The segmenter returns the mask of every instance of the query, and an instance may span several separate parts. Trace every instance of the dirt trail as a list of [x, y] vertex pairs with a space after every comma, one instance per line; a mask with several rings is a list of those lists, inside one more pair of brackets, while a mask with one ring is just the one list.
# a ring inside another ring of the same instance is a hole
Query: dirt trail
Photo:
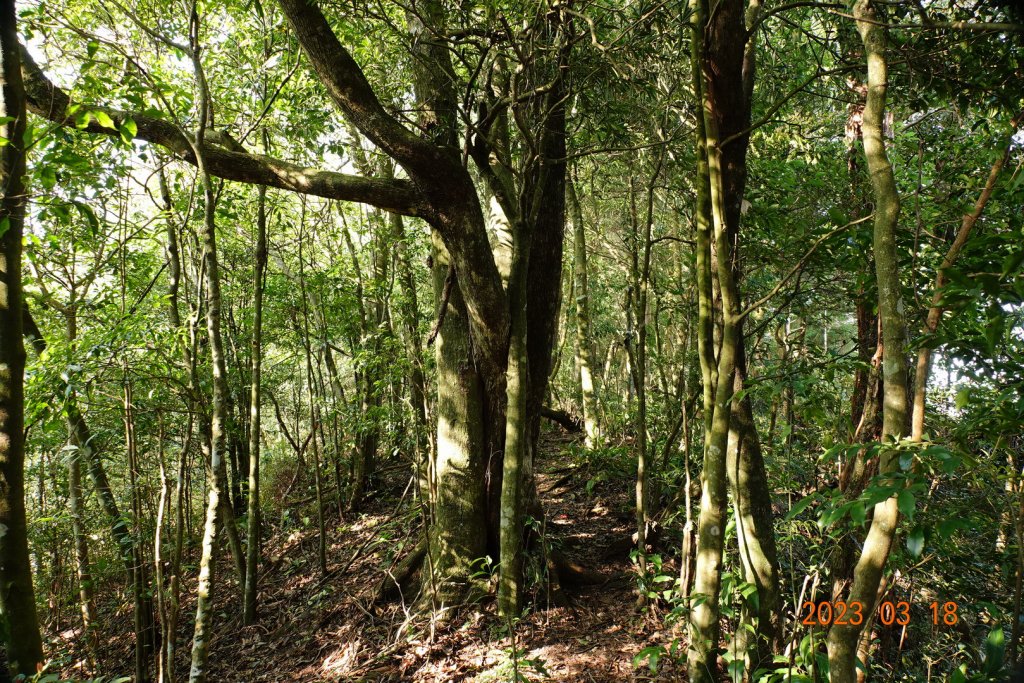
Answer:
[[[372, 599], [382, 573], [414, 542], [415, 526], [408, 500], [395, 512], [406, 483], [396, 469], [383, 494], [373, 497], [364, 513], [329, 520], [329, 576], [317, 576], [315, 526], [277, 533], [265, 543], [266, 568], [261, 583], [260, 623], [241, 628], [238, 590], [230, 565], [221, 558], [215, 601], [218, 606], [210, 652], [211, 680], [227, 682], [402, 681], [424, 682], [469, 681], [480, 683], [512, 680], [511, 643], [496, 615], [493, 600], [430, 633], [427, 625], [411, 636], [400, 628], [409, 613], [397, 602], [374, 608]], [[603, 585], [567, 589], [570, 606], [530, 610], [516, 628], [521, 673], [530, 681], [613, 682], [636, 680], [681, 680], [681, 674], [667, 666], [653, 679], [646, 666], [633, 668], [633, 656], [646, 646], [668, 642], [660, 615], [636, 607], [635, 583], [625, 542], [632, 530], [631, 481], [601, 481], [587, 493], [587, 473], [571, 467], [567, 450], [569, 438], [554, 432], [544, 435], [537, 480], [548, 517], [548, 537], [577, 562], [610, 577]], [[101, 654], [105, 674], [130, 671], [130, 638], [112, 638]], [[186, 592], [176, 671], [179, 680], [187, 680], [193, 606], [191, 596]], [[110, 630], [130, 632], [130, 613], [122, 610], [107, 623]], [[304, 519], [293, 509], [292, 519]], [[360, 548], [359, 556], [343, 571]]]

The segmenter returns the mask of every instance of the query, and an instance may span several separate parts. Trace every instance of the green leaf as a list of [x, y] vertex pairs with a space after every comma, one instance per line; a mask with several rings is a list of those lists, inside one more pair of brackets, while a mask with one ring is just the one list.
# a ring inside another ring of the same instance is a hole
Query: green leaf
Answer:
[[81, 215], [89, 225], [90, 231], [93, 237], [97, 237], [99, 226], [99, 220], [92, 208], [86, 204], [74, 199], [73, 204]]
[[850, 510], [852, 520], [859, 526], [863, 526], [866, 520], [866, 509], [864, 505], [861, 501], [857, 501], [855, 505]]
[[100, 110], [94, 110], [92, 113], [98, 123], [105, 128], [116, 128], [113, 120], [107, 113]]
[[80, 129], [83, 129], [87, 127], [93, 117], [93, 112], [86, 110], [78, 111], [74, 114], [75, 126]]
[[129, 143], [134, 139], [137, 134], [137, 123], [130, 117], [126, 117], [120, 126], [119, 131], [122, 139], [125, 143]]
[[960, 465], [962, 460], [959, 456], [951, 455], [947, 458], [943, 459], [941, 466], [945, 474], [953, 474]]
[[950, 519], [946, 519], [940, 522], [937, 527], [937, 533], [942, 538], [949, 538], [956, 530], [970, 528], [972, 525], [969, 520], [958, 518], [954, 518]]
[[913, 521], [916, 500], [913, 492], [908, 489], [903, 489], [898, 496], [898, 507], [900, 512], [906, 516], [908, 520]]
[[646, 659], [651, 672], [656, 674], [658, 662], [663, 652], [662, 646], [649, 646], [639, 651], [633, 658], [633, 663], [634, 667], [639, 666], [642, 661]]
[[908, 550], [915, 559], [920, 557], [923, 551], [925, 543], [925, 536], [923, 527], [918, 526], [914, 528], [908, 536], [906, 542]]
[[1005, 636], [1001, 626], [995, 626], [989, 633], [986, 639], [985, 646], [985, 663], [984, 668], [987, 673], [994, 674], [1002, 670], [1005, 653]]
[[39, 173], [40, 182], [44, 189], [49, 190], [55, 186], [57, 178], [55, 170], [53, 166], [44, 166], [40, 168]]
[[806, 509], [810, 505], [818, 499], [818, 493], [812, 493], [796, 503], [786, 515], [786, 521], [790, 521]]
[[969, 404], [971, 396], [971, 389], [966, 387], [957, 391], [955, 398], [955, 406], [958, 410], [962, 410]]
[[913, 461], [913, 453], [909, 452], [902, 452], [899, 457], [899, 465], [901, 470], [905, 471], [909, 470]]

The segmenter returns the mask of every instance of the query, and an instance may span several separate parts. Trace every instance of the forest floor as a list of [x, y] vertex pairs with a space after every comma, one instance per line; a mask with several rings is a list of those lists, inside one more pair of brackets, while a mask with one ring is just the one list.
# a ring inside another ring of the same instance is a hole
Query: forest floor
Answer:
[[[257, 625], [241, 627], [240, 593], [226, 548], [221, 553], [214, 596], [216, 610], [210, 652], [210, 680], [227, 682], [398, 681], [472, 681], [481, 683], [513, 680], [512, 643], [491, 599], [435, 627], [412, 619], [401, 601], [373, 604], [382, 576], [417, 541], [418, 525], [403, 492], [408, 482], [403, 471], [393, 468], [379, 494], [366, 503], [364, 512], [340, 515], [334, 506], [328, 519], [328, 574], [319, 574], [315, 509], [307, 499], [290, 508], [289, 520], [267, 520], [270, 536], [264, 543], [264, 562], [260, 585], [260, 617]], [[633, 522], [631, 480], [587, 481], [593, 473], [570, 457], [570, 437], [551, 430], [545, 434], [537, 469], [539, 489], [546, 509], [549, 538], [578, 563], [607, 577], [602, 584], [568, 589], [569, 605], [547, 608], [534, 603], [515, 629], [520, 674], [528, 681], [615, 682], [634, 680], [681, 680], [682, 674], [665, 660], [654, 678], [645, 663], [634, 668], [633, 657], [648, 645], [666, 644], [673, 635], [664, 631], [664, 615], [636, 605], [636, 579], [628, 556]], [[120, 608], [107, 613], [103, 633], [122, 636], [105, 638], [99, 653], [102, 674], [130, 674], [133, 643], [130, 599], [124, 594]], [[194, 608], [194, 578], [185, 584], [175, 679], [187, 679]], [[83, 671], [70, 665], [63, 673], [81, 679]], [[81, 653], [69, 652], [65, 662], [81, 661]], [[65, 632], [67, 646], [82, 641]]]

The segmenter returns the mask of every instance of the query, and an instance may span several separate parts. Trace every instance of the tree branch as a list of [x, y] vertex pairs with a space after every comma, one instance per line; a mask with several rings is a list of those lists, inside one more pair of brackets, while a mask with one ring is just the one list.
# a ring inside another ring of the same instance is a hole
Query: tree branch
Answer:
[[[266, 156], [248, 153], [235, 146], [229, 149], [214, 143], [221, 138], [213, 135], [203, 145], [202, 152], [211, 173], [223, 179], [272, 187], [336, 200], [361, 202], [407, 216], [421, 216], [423, 208], [422, 200], [412, 183], [406, 180], [369, 178], [310, 168]], [[136, 126], [135, 138], [164, 147], [182, 161], [196, 165], [195, 153], [187, 136], [173, 123], [145, 114], [92, 105], [82, 105], [80, 109], [107, 114], [114, 127], [103, 125], [92, 116], [83, 131], [119, 137], [121, 128], [129, 118]], [[75, 118], [67, 112], [72, 103], [69, 95], [47, 78], [26, 50], [22, 48], [22, 66], [29, 111], [63, 126], [76, 127]]]
[[799, 260], [768, 294], [750, 305], [739, 314], [740, 319], [745, 318], [776, 296], [795, 274], [801, 270], [808, 260], [815, 252], [821, 244], [829, 238], [853, 226], [874, 218], [874, 213], [836, 228], [818, 238]]
[[413, 175], [436, 173], [440, 148], [415, 134], [384, 109], [362, 70], [338, 39], [321, 10], [309, 0], [278, 0], [280, 5], [298, 39], [300, 45], [331, 99], [364, 135]]

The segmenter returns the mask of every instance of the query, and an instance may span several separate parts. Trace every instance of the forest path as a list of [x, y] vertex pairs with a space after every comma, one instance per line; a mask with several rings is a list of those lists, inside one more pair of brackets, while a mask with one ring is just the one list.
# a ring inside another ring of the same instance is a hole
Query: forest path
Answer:
[[[390, 468], [385, 484], [361, 513], [339, 516], [335, 506], [328, 512], [329, 574], [322, 578], [317, 571], [315, 505], [308, 497], [285, 504], [285, 518], [267, 520], [271, 536], [264, 544], [265, 563], [260, 585], [260, 620], [255, 626], [241, 627], [240, 591], [225, 546], [220, 554], [214, 591], [216, 609], [210, 653], [211, 680], [229, 682], [400, 681], [429, 682], [468, 681], [483, 683], [513, 680], [509, 639], [490, 596], [478, 610], [467, 610], [432, 634], [422, 623], [411, 637], [400, 629], [408, 614], [397, 600], [374, 607], [373, 596], [384, 570], [394, 564], [416, 540], [417, 526], [408, 498], [399, 506], [407, 482], [403, 468]], [[521, 673], [527, 681], [594, 682], [681, 680], [681, 674], [665, 661], [654, 678], [645, 665], [634, 669], [632, 659], [644, 646], [668, 643], [661, 616], [636, 606], [635, 581], [626, 546], [633, 527], [632, 481], [613, 478], [586, 484], [594, 472], [574, 462], [569, 450], [574, 438], [546, 425], [538, 467], [538, 484], [547, 515], [548, 538], [574, 561], [609, 578], [601, 585], [566, 588], [570, 606], [529, 610], [516, 627]], [[184, 585], [175, 680], [187, 680], [194, 613], [194, 565]], [[100, 655], [103, 673], [127, 674], [131, 660], [131, 638], [108, 638]], [[105, 633], [131, 633], [131, 613], [129, 604], [108, 616]], [[265, 489], [269, 497], [282, 498], [291, 476], [283, 475]], [[67, 668], [64, 674], [81, 678], [82, 672]]]

